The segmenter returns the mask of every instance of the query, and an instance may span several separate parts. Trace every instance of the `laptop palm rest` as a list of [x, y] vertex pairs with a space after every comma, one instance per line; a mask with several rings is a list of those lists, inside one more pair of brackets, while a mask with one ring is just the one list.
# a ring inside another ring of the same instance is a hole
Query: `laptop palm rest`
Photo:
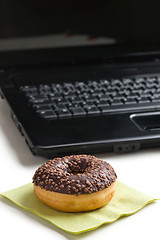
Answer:
[[153, 113], [153, 112], [151, 113], [144, 113], [132, 114], [130, 117], [131, 119], [138, 128], [144, 131], [160, 131], [160, 112]]

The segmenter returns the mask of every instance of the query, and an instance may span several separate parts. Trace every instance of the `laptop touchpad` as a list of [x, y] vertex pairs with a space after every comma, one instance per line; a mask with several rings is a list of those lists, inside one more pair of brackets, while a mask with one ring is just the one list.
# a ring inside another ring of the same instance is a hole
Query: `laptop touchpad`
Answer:
[[133, 122], [142, 130], [147, 131], [160, 131], [160, 112], [155, 112], [157, 113], [144, 113], [132, 114], [130, 117]]

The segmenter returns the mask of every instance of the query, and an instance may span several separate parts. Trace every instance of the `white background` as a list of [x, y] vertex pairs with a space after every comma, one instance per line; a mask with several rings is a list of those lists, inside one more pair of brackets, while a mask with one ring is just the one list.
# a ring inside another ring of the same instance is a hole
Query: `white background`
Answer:
[[[93, 231], [78, 235], [72, 235], [61, 230], [44, 220], [35, 215], [20, 208], [8, 200], [0, 196], [0, 233], [3, 239], [24, 239], [42, 239], [77, 240], [81, 239], [85, 240], [110, 239], [128, 239], [160, 239], [160, 201], [157, 201], [148, 205], [144, 208], [135, 214], [127, 217], [124, 217], [111, 224], [105, 225]], [[31, 154], [25, 143], [23, 138], [19, 133], [11, 119], [9, 108], [4, 100], [0, 100], [0, 193], [15, 188], [32, 181], [32, 177], [36, 169], [47, 160], [40, 157], [36, 157]], [[160, 149], [153, 149], [149, 150], [142, 150], [136, 153], [122, 154], [103, 154], [95, 155], [103, 159], [108, 161], [114, 168], [118, 176], [118, 180], [140, 191], [150, 195], [156, 198], [160, 198]]]

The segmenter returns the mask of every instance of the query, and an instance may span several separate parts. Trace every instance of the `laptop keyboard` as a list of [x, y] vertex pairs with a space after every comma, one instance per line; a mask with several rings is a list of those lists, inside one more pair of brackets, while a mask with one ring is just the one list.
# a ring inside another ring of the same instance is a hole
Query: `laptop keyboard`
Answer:
[[47, 119], [67, 118], [81, 116], [103, 114], [112, 112], [154, 108], [159, 105], [160, 107], [160, 77], [142, 77], [140, 78], [132, 78], [114, 79], [108, 80], [108, 79], [93, 81], [81, 82], [57, 84], [55, 83], [51, 84], [29, 85], [21, 86], [20, 90], [25, 96], [29, 104], [32, 108], [36, 115], [42, 118]]

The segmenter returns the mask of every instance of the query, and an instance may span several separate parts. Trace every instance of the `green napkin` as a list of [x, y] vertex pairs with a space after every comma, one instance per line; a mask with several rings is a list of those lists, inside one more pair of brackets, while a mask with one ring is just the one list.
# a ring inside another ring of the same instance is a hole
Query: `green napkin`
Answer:
[[110, 202], [105, 206], [99, 209], [92, 211], [81, 213], [64, 213], [53, 209], [40, 202], [36, 197], [33, 191], [32, 183], [27, 184], [15, 189], [6, 192], [1, 194], [3, 196], [14, 202], [14, 203], [28, 211], [29, 211], [50, 222], [61, 229], [62, 229], [73, 234], [77, 234], [92, 230], [97, 228], [103, 224], [108, 223], [114, 222], [120, 217], [126, 215], [130, 215], [135, 213], [149, 203], [156, 199], [135, 190], [126, 185], [121, 183], [117, 181], [116, 193]]

